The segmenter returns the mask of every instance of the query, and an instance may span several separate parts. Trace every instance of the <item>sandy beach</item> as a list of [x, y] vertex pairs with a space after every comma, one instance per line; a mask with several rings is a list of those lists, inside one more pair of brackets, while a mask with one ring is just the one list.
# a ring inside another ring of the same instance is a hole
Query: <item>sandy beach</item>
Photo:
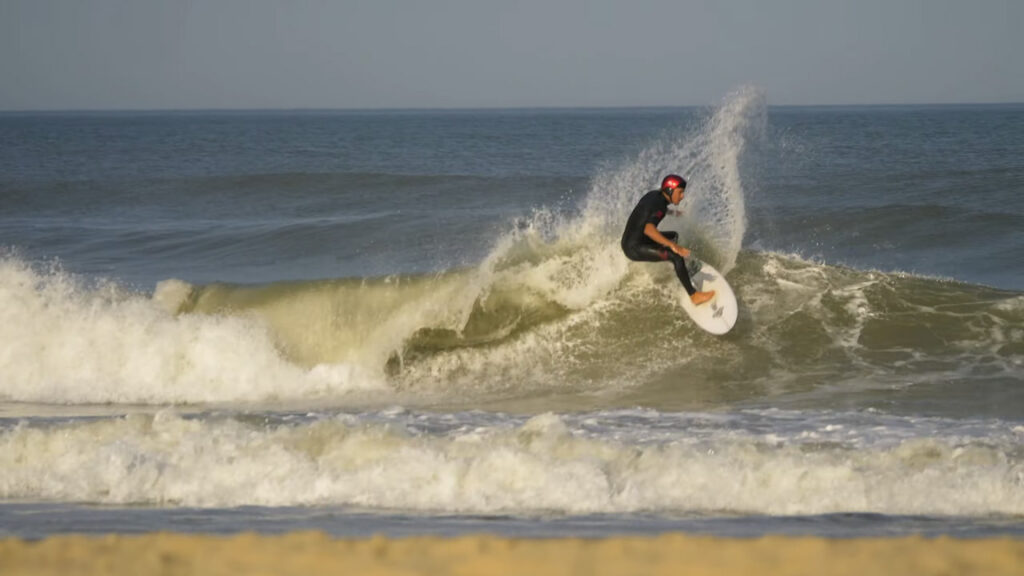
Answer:
[[485, 536], [342, 540], [320, 533], [308, 532], [274, 536], [247, 534], [225, 537], [165, 533], [137, 536], [58, 536], [35, 542], [10, 539], [0, 542], [0, 572], [6, 576], [61, 574], [157, 575], [284, 574], [459, 574], [488, 575], [513, 574], [559, 575], [566, 574], [778, 575], [799, 574], [859, 575], [864, 574], [949, 574], [1020, 575], [1024, 569], [1024, 542], [1012, 539], [969, 540], [908, 538], [831, 540], [816, 538], [765, 537], [747, 540], [669, 534], [651, 538], [565, 539], [514, 539]]

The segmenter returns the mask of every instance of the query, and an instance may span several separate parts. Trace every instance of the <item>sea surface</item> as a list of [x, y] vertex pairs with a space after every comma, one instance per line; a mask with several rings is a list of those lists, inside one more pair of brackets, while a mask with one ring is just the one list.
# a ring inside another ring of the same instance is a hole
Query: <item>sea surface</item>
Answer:
[[[741, 88], [706, 108], [466, 110], [0, 113], [0, 536], [35, 538], [66, 532], [274, 532], [314, 528], [345, 536], [490, 533], [524, 536], [601, 536], [674, 530], [742, 537], [774, 533], [838, 537], [912, 534], [961, 536], [1024, 535], [1024, 105], [777, 107], [757, 88]], [[671, 265], [628, 262], [618, 243], [633, 204], [670, 171], [690, 179], [681, 214], [663, 221], [698, 256], [724, 271], [741, 304], [737, 326], [722, 338], [703, 333], [685, 316]]]

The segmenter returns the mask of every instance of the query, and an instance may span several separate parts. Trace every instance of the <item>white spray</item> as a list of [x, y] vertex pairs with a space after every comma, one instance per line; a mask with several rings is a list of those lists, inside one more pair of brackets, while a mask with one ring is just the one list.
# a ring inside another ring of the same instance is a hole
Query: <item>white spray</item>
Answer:
[[688, 181], [687, 194], [681, 208], [687, 216], [685, 228], [696, 228], [696, 235], [708, 239], [719, 260], [715, 263], [725, 273], [733, 268], [746, 230], [745, 192], [741, 169], [743, 156], [749, 142], [763, 135], [766, 124], [766, 100], [762, 90], [746, 86], [727, 95], [722, 103], [694, 134], [686, 134], [674, 139], [664, 140], [645, 150], [626, 166], [600, 174], [587, 201], [588, 225], [602, 229], [616, 241], [627, 216], [642, 192], [656, 187], [663, 175], [670, 173], [681, 173]]

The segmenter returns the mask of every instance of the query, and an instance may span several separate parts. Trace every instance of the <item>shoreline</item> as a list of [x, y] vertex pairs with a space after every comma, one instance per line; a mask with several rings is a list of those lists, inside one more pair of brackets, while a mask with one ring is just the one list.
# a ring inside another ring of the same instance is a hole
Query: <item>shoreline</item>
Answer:
[[453, 537], [420, 536], [403, 538], [338, 539], [321, 532], [294, 532], [280, 535], [239, 534], [230, 536], [165, 533], [96, 536], [62, 535], [31, 542], [14, 538], [0, 540], [0, 572], [6, 576], [59, 574], [174, 575], [345, 573], [372, 575], [409, 574], [468, 574], [479, 575], [530, 574], [548, 576], [567, 574], [778, 575], [801, 574], [859, 575], [866, 574], [952, 574], [1019, 575], [1024, 569], [1024, 540], [1010, 538], [970, 539], [908, 537], [855, 539], [769, 536], [752, 539], [734, 539], [671, 533], [650, 537], [520, 539], [483, 535]]

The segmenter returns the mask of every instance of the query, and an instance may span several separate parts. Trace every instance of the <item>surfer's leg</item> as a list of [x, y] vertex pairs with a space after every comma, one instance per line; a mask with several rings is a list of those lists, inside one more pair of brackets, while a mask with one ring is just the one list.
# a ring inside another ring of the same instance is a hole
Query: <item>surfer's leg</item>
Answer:
[[685, 259], [677, 254], [668, 250], [664, 250], [667, 254], [668, 258], [672, 261], [677, 275], [684, 288], [690, 296], [696, 293], [696, 289], [693, 287], [686, 264]]
[[624, 247], [624, 251], [627, 257], [633, 261], [652, 262], [659, 262], [667, 260], [666, 250], [660, 246], [652, 242], [641, 242]]
[[[688, 265], [684, 258], [675, 253], [659, 247], [665, 258], [670, 259], [674, 265], [677, 276], [685, 289], [695, 304], [698, 305], [708, 300], [714, 295], [714, 291], [708, 292], [697, 292], [692, 283]], [[661, 233], [668, 239], [674, 243], [678, 243], [679, 234], [673, 231], [665, 231]]]
[[[692, 283], [684, 258], [664, 248], [659, 247], [660, 251], [665, 254], [662, 256], [671, 260], [675, 268], [677, 276], [684, 287], [688, 294], [692, 296], [696, 291]], [[671, 231], [662, 231], [664, 237], [674, 243], [678, 243], [679, 236], [677, 232]]]
[[[692, 296], [696, 291], [691, 282], [685, 261], [682, 257], [653, 242], [645, 242], [630, 246], [626, 252], [627, 257], [635, 261], [657, 262], [660, 261], [671, 261], [675, 268], [677, 276], [688, 294]], [[675, 233], [671, 233], [672, 237], [665, 235], [674, 241]]]

